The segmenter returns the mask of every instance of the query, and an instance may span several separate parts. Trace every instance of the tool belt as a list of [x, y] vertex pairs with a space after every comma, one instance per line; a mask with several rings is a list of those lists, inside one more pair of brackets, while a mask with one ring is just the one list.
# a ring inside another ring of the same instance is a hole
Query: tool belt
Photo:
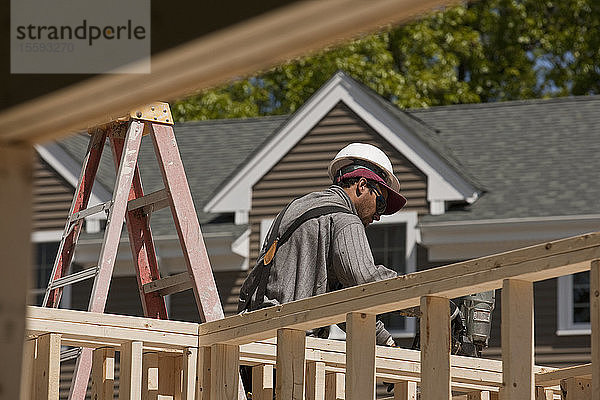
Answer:
[[269, 281], [270, 272], [276, 252], [291, 236], [297, 228], [310, 219], [317, 218], [321, 216], [339, 212], [353, 214], [349, 209], [339, 206], [322, 206], [310, 209], [298, 217], [286, 230], [283, 234], [279, 235], [279, 228], [283, 217], [291, 203], [276, 217], [266, 243], [266, 251], [263, 256], [259, 258], [255, 267], [259, 269], [255, 275], [253, 280], [248, 287], [242, 289], [243, 292], [238, 305], [238, 312], [255, 310], [259, 308], [264, 298], [268, 281]]

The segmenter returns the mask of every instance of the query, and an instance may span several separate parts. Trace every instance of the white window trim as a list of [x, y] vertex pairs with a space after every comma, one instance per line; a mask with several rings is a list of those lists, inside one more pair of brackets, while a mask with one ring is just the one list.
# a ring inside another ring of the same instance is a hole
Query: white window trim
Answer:
[[557, 322], [557, 327], [556, 336], [564, 336], [587, 335], [591, 334], [591, 327], [590, 323], [573, 323], [573, 275], [566, 275], [558, 278], [557, 291], [557, 303], [558, 307]]

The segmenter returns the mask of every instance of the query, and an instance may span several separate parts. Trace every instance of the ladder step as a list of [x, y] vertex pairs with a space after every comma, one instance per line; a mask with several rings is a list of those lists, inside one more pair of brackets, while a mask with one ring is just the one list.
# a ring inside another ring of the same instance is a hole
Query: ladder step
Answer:
[[81, 211], [75, 213], [69, 218], [69, 222], [72, 223], [85, 218], [89, 216], [109, 209], [112, 203], [112, 199], [108, 201], [97, 205]]
[[160, 190], [156, 191], [139, 198], [128, 201], [128, 211], [131, 211], [142, 208], [144, 214], [149, 214], [153, 212], [169, 206], [169, 197], [165, 188]]
[[81, 348], [70, 348], [72, 349], [61, 350], [60, 357], [60, 361], [63, 362], [77, 358], [81, 352]]
[[160, 279], [143, 285], [144, 293], [149, 293], [158, 291], [161, 296], [167, 296], [165, 295], [176, 293], [192, 288], [192, 282], [188, 272], [184, 272], [179, 274]]
[[81, 271], [76, 273], [65, 276], [61, 278], [57, 279], [49, 284], [48, 290], [51, 290], [62, 287], [82, 281], [88, 279], [92, 278], [96, 276], [98, 271], [98, 267], [96, 266]]

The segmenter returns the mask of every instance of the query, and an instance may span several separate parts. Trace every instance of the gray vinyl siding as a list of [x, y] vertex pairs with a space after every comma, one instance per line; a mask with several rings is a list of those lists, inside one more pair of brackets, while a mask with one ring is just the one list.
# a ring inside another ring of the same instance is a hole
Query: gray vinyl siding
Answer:
[[251, 227], [250, 246], [250, 265], [256, 262], [260, 244], [260, 222], [264, 219], [274, 218], [279, 211], [291, 200], [307, 193], [328, 187], [331, 183], [327, 173], [328, 164], [340, 149], [351, 142], [364, 142], [376, 145], [390, 157], [395, 172], [401, 183], [401, 191], [408, 199], [407, 210], [416, 211], [420, 214], [428, 213], [428, 206], [426, 194], [426, 176], [384, 140], [369, 126], [346, 106], [339, 102], [331, 111], [308, 132], [293, 149], [289, 152], [266, 174], [254, 185], [252, 193], [252, 207], [249, 217]]
[[74, 188], [36, 154], [36, 158], [34, 163], [33, 182], [33, 231], [54, 230], [63, 230], [74, 194]]

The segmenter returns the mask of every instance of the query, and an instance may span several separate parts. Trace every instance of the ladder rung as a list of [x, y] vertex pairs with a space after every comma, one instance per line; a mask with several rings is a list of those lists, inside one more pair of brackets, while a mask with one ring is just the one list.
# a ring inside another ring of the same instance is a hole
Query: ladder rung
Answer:
[[143, 285], [144, 293], [149, 293], [158, 291], [160, 295], [164, 296], [175, 293], [192, 288], [192, 282], [187, 271], [179, 274], [160, 279]]
[[62, 350], [60, 354], [60, 361], [63, 362], [77, 358], [81, 352], [81, 348], [70, 348], [72, 349]]
[[169, 206], [169, 198], [166, 189], [163, 189], [156, 191], [139, 198], [128, 201], [128, 211], [132, 211], [138, 209], [143, 208], [143, 212], [146, 214], [156, 211]]
[[95, 277], [99, 268], [96, 266], [81, 271], [73, 274], [68, 275], [51, 282], [49, 286], [49, 290], [51, 290], [62, 287]]
[[72, 223], [85, 218], [89, 216], [103, 211], [109, 209], [112, 203], [112, 200], [105, 202], [81, 211], [75, 213], [69, 218], [70, 223]]

